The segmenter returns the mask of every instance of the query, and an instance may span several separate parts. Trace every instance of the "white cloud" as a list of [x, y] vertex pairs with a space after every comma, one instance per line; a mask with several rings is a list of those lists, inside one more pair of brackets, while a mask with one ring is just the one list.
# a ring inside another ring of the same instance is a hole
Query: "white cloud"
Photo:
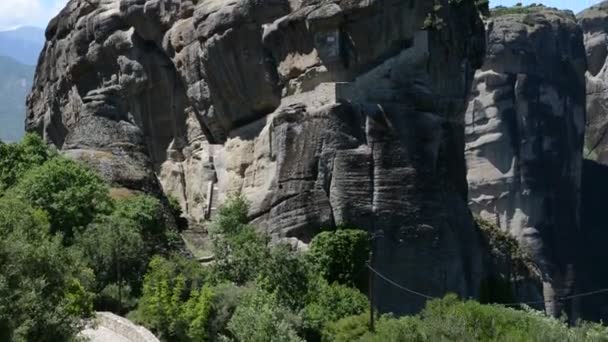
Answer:
[[45, 28], [49, 20], [61, 10], [68, 0], [0, 0], [0, 30], [4, 30], [21, 26], [36, 26]]

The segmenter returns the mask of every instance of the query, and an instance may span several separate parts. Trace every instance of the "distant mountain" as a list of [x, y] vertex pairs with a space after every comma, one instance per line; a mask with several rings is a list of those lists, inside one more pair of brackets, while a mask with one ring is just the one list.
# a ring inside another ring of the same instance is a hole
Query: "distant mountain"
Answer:
[[14, 58], [17, 61], [24, 64], [32, 65], [36, 65], [41, 51], [44, 45], [45, 39], [44, 30], [36, 27], [23, 27], [13, 30], [0, 32], [0, 56], [6, 56]]
[[0, 141], [15, 141], [20, 139], [24, 135], [25, 107], [25, 103], [26, 97], [31, 88], [35, 70], [35, 66], [21, 63], [13, 58], [4, 56], [0, 56]]

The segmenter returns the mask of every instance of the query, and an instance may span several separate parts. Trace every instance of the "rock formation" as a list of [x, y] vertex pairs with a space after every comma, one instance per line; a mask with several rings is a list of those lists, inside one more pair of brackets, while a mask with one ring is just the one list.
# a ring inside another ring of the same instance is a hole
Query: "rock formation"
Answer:
[[[466, 205], [467, 190], [464, 151], [463, 117], [466, 98], [474, 70], [480, 66], [484, 48], [483, 26], [472, 0], [453, 1], [275, 0], [72, 0], [46, 30], [47, 41], [28, 103], [28, 130], [38, 132], [68, 155], [90, 163], [118, 187], [135, 190], [157, 191], [160, 182], [165, 192], [177, 198], [190, 218], [204, 221], [229, 194], [240, 193], [251, 203], [251, 220], [277, 237], [296, 238], [306, 243], [321, 228], [350, 223], [377, 233], [375, 267], [390, 278], [409, 287], [440, 296], [448, 290], [467, 296], [477, 296], [483, 274], [479, 238]], [[378, 280], [377, 292], [379, 307], [385, 311], [403, 312], [417, 309], [425, 302]]]
[[588, 70], [586, 75], [587, 83], [587, 126], [585, 138], [585, 158], [597, 161], [604, 164], [608, 164], [608, 48], [608, 0], [590, 8], [578, 14], [578, 19], [584, 33], [585, 45], [588, 64]]
[[571, 294], [574, 289], [576, 245], [577, 233], [580, 227], [580, 186], [583, 138], [585, 123], [585, 56], [582, 33], [572, 13], [541, 7], [528, 7], [525, 12], [495, 15], [487, 22], [487, 52], [483, 67], [476, 72], [466, 116], [466, 156], [468, 172], [470, 207], [473, 213], [511, 233], [524, 247], [536, 262], [541, 270], [546, 308], [549, 313], [559, 314], [562, 308], [556, 297]]
[[[585, 158], [583, 166], [582, 199], [582, 221], [580, 273], [585, 276], [581, 278], [581, 287], [585, 290], [608, 287], [608, 275], [602, 262], [608, 258], [608, 251], [605, 246], [608, 242], [608, 231], [606, 230], [605, 197], [608, 190], [608, 0], [581, 12], [577, 17], [584, 34], [588, 65], [588, 70], [586, 74], [587, 86], [587, 124], [585, 136]], [[606, 321], [608, 317], [608, 297], [604, 295], [582, 298], [581, 305], [584, 318], [589, 319]]]

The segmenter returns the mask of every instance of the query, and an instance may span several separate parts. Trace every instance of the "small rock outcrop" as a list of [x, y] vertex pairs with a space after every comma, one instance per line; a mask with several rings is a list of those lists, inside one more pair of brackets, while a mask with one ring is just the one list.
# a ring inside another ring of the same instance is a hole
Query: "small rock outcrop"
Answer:
[[585, 79], [586, 61], [582, 33], [572, 13], [539, 6], [520, 8], [510, 14], [507, 9], [495, 14], [487, 21], [487, 52], [483, 67], [476, 72], [465, 120], [466, 128], [466, 156], [469, 186], [469, 205], [473, 213], [496, 225], [516, 238], [536, 263], [540, 269], [547, 312], [558, 316], [564, 308], [559, 298], [575, 291], [577, 242], [580, 225], [580, 188], [583, 139], [585, 127]]
[[[439, 296], [448, 291], [477, 297], [483, 273], [479, 238], [466, 203], [467, 194], [463, 129], [465, 102], [475, 68], [480, 67], [484, 49], [484, 29], [473, 0], [450, 1], [281, 0], [71, 0], [46, 30], [47, 41], [28, 103], [28, 130], [38, 132], [68, 155], [90, 163], [119, 188], [152, 191], [162, 190], [180, 201], [185, 213], [195, 220], [206, 220], [229, 194], [240, 193], [251, 203], [250, 219], [276, 237], [309, 241], [321, 228], [349, 224], [382, 234], [376, 240], [375, 268], [398, 283]], [[406, 312], [420, 308], [425, 299], [409, 296], [379, 279], [376, 293], [382, 311]]]

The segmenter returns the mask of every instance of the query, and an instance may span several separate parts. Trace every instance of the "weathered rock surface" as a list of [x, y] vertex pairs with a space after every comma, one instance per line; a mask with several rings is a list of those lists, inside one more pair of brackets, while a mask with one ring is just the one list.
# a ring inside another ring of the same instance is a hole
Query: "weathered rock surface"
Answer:
[[[580, 287], [585, 291], [608, 287], [608, 273], [603, 265], [603, 261], [608, 259], [608, 251], [606, 247], [608, 240], [608, 230], [606, 229], [605, 198], [608, 191], [608, 11], [608, 0], [581, 12], [577, 17], [584, 33], [588, 65], [588, 70], [586, 74], [587, 86], [587, 124], [585, 136], [585, 150], [583, 166], [582, 197], [582, 220], [580, 270]], [[581, 299], [581, 308], [584, 318], [589, 319], [606, 321], [608, 317], [608, 297], [604, 295], [597, 295]]]
[[487, 23], [487, 54], [483, 67], [476, 72], [466, 116], [466, 156], [468, 171], [470, 207], [475, 214], [507, 231], [521, 243], [540, 268], [547, 311], [552, 314], [559, 314], [563, 308], [557, 297], [571, 294], [575, 287], [577, 240], [580, 227], [580, 186], [583, 138], [585, 126], [585, 76], [586, 64], [582, 33], [572, 13], [536, 6], [527, 13], [493, 16]]
[[585, 45], [588, 64], [588, 70], [586, 74], [587, 86], [587, 125], [585, 139], [585, 158], [597, 161], [603, 164], [608, 164], [608, 1], [605, 1], [580, 13], [577, 17], [584, 33]]
[[[231, 193], [242, 193], [251, 203], [251, 220], [277, 237], [309, 241], [321, 227], [352, 224], [384, 235], [377, 237], [375, 267], [396, 282], [437, 296], [451, 290], [465, 296], [479, 296], [479, 286], [485, 273], [479, 236], [466, 205], [467, 189], [464, 155], [463, 113], [474, 70], [480, 66], [484, 48], [483, 26], [472, 0], [456, 1], [441, 0], [441, 9], [430, 1], [298, 0], [71, 0], [46, 31], [47, 40], [28, 105], [28, 130], [39, 132], [69, 155], [90, 162], [110, 180], [124, 188], [153, 191], [160, 181], [165, 192], [177, 198], [188, 215], [203, 220]], [[379, 307], [385, 311], [403, 312], [418, 309], [424, 302], [378, 280], [377, 292]], [[433, 31], [421, 31], [428, 16], [436, 19]]]

